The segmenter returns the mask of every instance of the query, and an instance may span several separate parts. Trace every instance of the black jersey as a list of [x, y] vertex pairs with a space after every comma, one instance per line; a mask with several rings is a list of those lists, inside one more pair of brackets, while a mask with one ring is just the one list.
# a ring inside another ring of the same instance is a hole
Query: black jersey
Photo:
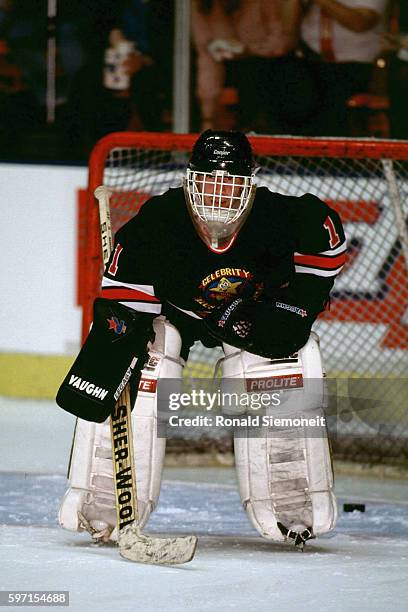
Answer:
[[121, 302], [131, 308], [141, 311], [166, 315], [176, 326], [194, 330], [194, 339], [205, 339], [205, 334], [201, 337], [202, 320], [216, 309], [227, 305], [238, 297], [248, 300], [267, 302], [279, 296], [283, 307], [299, 315], [310, 326], [327, 301], [335, 277], [344, 265], [346, 244], [343, 229], [338, 214], [321, 200], [310, 194], [299, 197], [284, 196], [262, 187], [257, 190], [251, 213], [230, 248], [224, 252], [214, 252], [204, 244], [196, 232], [186, 206], [183, 188], [172, 189], [146, 202], [139, 213], [118, 231], [115, 238], [115, 246], [103, 278], [102, 295]]

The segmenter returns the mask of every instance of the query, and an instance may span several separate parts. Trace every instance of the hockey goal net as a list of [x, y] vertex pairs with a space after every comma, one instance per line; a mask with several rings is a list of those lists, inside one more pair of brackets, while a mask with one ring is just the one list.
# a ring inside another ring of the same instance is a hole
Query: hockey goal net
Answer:
[[[310, 191], [337, 210], [342, 218], [348, 240], [348, 261], [333, 290], [330, 310], [322, 313], [314, 327], [320, 337], [323, 356], [328, 375], [338, 381], [337, 417], [333, 442], [335, 452], [341, 457], [374, 460], [396, 459], [408, 462], [407, 374], [408, 370], [408, 247], [406, 221], [408, 210], [408, 142], [340, 139], [313, 139], [252, 136], [250, 140], [260, 169], [256, 181], [273, 191], [298, 196]], [[122, 132], [105, 136], [95, 147], [90, 157], [88, 198], [84, 209], [80, 211], [78, 292], [83, 311], [83, 337], [89, 328], [93, 299], [98, 293], [102, 267], [97, 203], [93, 196], [94, 189], [102, 183], [111, 190], [111, 215], [114, 232], [137, 212], [148, 198], [180, 185], [191, 148], [197, 135]], [[372, 385], [360, 396], [370, 398], [386, 385], [387, 392], [368, 420], [342, 409], [348, 390], [347, 381], [377, 379], [377, 388]], [[210, 377], [220, 353], [197, 344], [190, 354], [187, 375]], [[372, 439], [371, 450], [367, 451], [366, 439]], [[168, 230], [178, 232], [176, 226]]]

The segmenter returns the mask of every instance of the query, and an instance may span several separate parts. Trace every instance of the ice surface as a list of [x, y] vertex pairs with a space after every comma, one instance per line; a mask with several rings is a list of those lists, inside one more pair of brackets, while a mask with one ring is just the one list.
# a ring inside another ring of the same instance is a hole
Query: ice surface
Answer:
[[57, 507], [67, 482], [61, 474], [55, 476], [8, 473], [0, 477], [0, 535], [1, 563], [0, 589], [62, 589], [70, 591], [70, 610], [209, 610], [326, 610], [407, 610], [408, 592], [408, 505], [403, 503], [366, 502], [366, 513], [341, 513], [335, 532], [309, 543], [303, 554], [284, 544], [272, 544], [261, 539], [252, 528], [240, 506], [237, 490], [231, 485], [169, 481], [164, 481], [159, 507], [149, 523], [149, 531], [159, 533], [196, 533], [200, 538], [195, 559], [186, 566], [172, 568], [135, 565], [121, 559], [115, 546], [94, 546], [88, 535], [67, 532], [57, 527]]
[[[95, 546], [88, 535], [63, 531], [57, 524], [57, 507], [66, 487], [64, 470], [72, 432], [72, 420], [49, 404], [31, 403], [0, 402], [0, 440], [2, 447], [0, 470], [0, 590], [70, 590], [70, 610], [79, 611], [217, 611], [225, 610], [278, 611], [408, 611], [408, 482], [344, 477], [336, 479], [339, 498], [339, 522], [334, 532], [308, 543], [306, 552], [300, 553], [289, 545], [272, 543], [262, 540], [250, 525], [240, 505], [233, 470], [210, 468], [181, 469], [167, 468], [159, 505], [149, 524], [149, 530], [158, 533], [196, 533], [199, 537], [198, 550], [192, 563], [177, 567], [142, 566], [122, 560], [115, 545]], [[366, 513], [344, 513], [341, 508], [344, 501], [366, 502]]]

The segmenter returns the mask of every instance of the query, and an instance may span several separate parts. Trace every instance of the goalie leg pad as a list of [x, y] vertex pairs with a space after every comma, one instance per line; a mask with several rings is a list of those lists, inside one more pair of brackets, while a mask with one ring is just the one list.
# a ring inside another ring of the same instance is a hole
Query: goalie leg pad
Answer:
[[[337, 516], [337, 507], [333, 489], [333, 476], [330, 450], [325, 423], [320, 420], [323, 425], [313, 432], [300, 426], [289, 426], [275, 431], [271, 426], [262, 428], [260, 437], [250, 437], [241, 430], [234, 437], [235, 461], [242, 503], [253, 525], [263, 537], [278, 541], [286, 539], [278, 525], [279, 522], [289, 530], [300, 532], [310, 528], [316, 536], [334, 528]], [[244, 380], [245, 390], [269, 392], [284, 388], [290, 389], [280, 394], [281, 404], [267, 410], [274, 418], [288, 416], [292, 417], [324, 418], [324, 409], [326, 401], [322, 362], [317, 334], [312, 333], [306, 345], [291, 358], [274, 360], [266, 359], [224, 344], [225, 357], [222, 361], [223, 378], [238, 378]]]
[[[133, 440], [139, 522], [142, 528], [158, 503], [165, 450], [166, 439], [157, 437], [157, 404], [156, 389], [158, 378], [181, 378], [184, 362], [180, 359], [181, 339], [178, 330], [163, 317], [157, 317], [153, 322], [155, 341], [149, 345], [149, 356], [141, 374], [138, 393], [132, 415]], [[65, 528], [76, 531], [92, 528], [95, 532], [94, 537], [104, 539], [117, 539], [115, 501], [111, 444], [110, 423], [108, 418], [104, 423], [98, 424], [78, 419], [74, 435], [69, 474], [69, 488], [62, 501], [59, 514], [59, 522]]]

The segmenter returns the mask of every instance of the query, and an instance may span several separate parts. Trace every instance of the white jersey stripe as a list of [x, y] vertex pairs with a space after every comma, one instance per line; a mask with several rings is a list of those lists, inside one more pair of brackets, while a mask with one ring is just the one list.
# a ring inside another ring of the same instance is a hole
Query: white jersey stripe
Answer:
[[334, 249], [316, 253], [301, 253], [295, 252], [294, 255], [297, 256], [307, 255], [316, 256], [336, 256], [346, 251], [347, 247], [347, 243], [345, 240], [340, 246]]
[[296, 265], [295, 268], [296, 273], [305, 274], [311, 274], [325, 277], [336, 276], [341, 270], [344, 267], [342, 266], [333, 270], [305, 267]]

